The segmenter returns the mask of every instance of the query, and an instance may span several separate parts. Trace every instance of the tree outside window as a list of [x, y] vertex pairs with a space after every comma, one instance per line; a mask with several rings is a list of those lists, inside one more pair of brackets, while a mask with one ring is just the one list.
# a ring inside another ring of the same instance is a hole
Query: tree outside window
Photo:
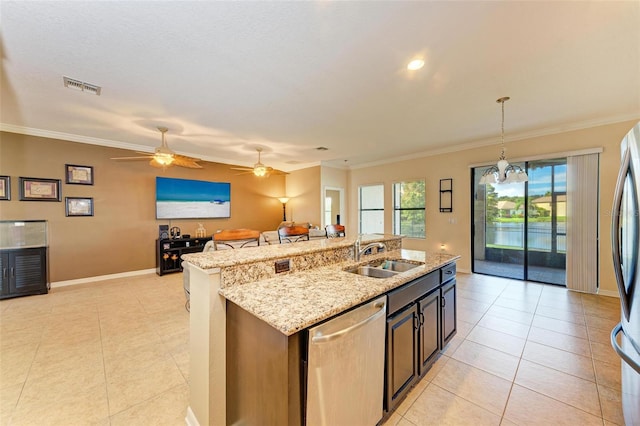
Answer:
[[399, 182], [394, 184], [394, 221], [393, 225], [395, 234], [402, 235], [412, 238], [426, 238], [425, 187], [425, 180], [416, 180], [414, 181]]

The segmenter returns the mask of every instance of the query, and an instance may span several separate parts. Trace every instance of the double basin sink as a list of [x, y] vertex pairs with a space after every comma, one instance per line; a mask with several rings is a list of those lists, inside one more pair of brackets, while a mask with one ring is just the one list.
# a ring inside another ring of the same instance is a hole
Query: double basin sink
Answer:
[[376, 278], [388, 278], [425, 264], [422, 262], [411, 261], [402, 259], [377, 259], [366, 264], [345, 269], [346, 272], [348, 272], [364, 276]]

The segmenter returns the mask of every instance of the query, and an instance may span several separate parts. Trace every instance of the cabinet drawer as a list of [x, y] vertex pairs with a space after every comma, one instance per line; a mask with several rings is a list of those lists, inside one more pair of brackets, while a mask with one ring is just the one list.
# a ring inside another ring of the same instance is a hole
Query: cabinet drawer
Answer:
[[444, 283], [449, 281], [454, 278], [455, 278], [456, 272], [456, 264], [454, 261], [454, 263], [447, 265], [440, 269], [440, 283]]
[[424, 295], [436, 288], [440, 285], [440, 277], [438, 271], [434, 271], [426, 275], [416, 279], [401, 287], [388, 293], [388, 315], [391, 315], [403, 307], [414, 302]]

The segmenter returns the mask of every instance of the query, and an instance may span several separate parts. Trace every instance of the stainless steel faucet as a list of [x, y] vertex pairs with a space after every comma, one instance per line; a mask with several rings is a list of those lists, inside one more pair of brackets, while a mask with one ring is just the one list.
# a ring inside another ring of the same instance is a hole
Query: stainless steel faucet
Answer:
[[370, 243], [361, 248], [361, 243], [360, 237], [355, 241], [354, 248], [354, 257], [356, 261], [360, 260], [362, 254], [363, 254], [368, 250], [372, 248], [376, 247], [378, 252], [386, 250], [386, 246], [383, 242], [378, 242]]

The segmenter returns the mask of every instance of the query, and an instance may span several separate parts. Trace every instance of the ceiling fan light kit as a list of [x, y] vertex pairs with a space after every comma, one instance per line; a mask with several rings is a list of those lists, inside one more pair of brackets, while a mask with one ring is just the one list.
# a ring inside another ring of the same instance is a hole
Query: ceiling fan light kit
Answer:
[[232, 170], [238, 170], [244, 172], [239, 174], [253, 173], [252, 174], [257, 177], [268, 177], [272, 174], [278, 174], [280, 175], [289, 173], [278, 170], [272, 168], [261, 163], [261, 153], [263, 149], [261, 147], [257, 147], [256, 150], [258, 153], [258, 162], [254, 164], [253, 168], [243, 167], [231, 167]]
[[162, 133], [162, 139], [161, 146], [156, 148], [153, 154], [142, 152], [138, 152], [144, 156], [137, 157], [117, 157], [111, 159], [118, 160], [145, 160], [150, 159], [149, 164], [153, 167], [165, 169], [165, 168], [173, 165], [188, 168], [201, 168], [203, 167], [196, 162], [201, 160], [200, 159], [177, 154], [168, 147], [165, 136], [168, 130], [167, 127], [160, 126], [156, 128]]

